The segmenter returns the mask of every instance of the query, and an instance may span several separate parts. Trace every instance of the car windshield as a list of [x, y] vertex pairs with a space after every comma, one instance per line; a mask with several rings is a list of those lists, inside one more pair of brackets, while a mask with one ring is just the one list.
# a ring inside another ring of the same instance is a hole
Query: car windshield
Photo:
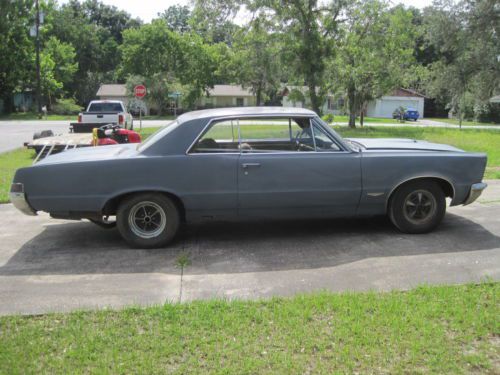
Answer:
[[122, 107], [121, 103], [92, 103], [89, 107], [88, 112], [120, 112], [122, 111]]
[[168, 134], [173, 130], [179, 125], [178, 121], [174, 121], [162, 127], [155, 132], [150, 136], [143, 142], [138, 145], [137, 150], [137, 151], [142, 152], [144, 151], [159, 140]]

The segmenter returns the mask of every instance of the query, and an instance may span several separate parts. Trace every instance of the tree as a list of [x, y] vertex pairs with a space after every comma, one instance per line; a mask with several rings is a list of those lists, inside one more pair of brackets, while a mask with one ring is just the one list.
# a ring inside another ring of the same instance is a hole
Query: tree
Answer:
[[400, 7], [389, 13], [387, 4], [377, 0], [358, 0], [350, 3], [346, 10], [346, 19], [341, 28], [341, 35], [337, 49], [337, 54], [330, 64], [330, 79], [333, 88], [340, 86], [345, 90], [349, 112], [349, 127], [355, 127], [356, 114], [361, 113], [361, 126], [363, 122], [363, 114], [369, 101], [385, 94], [393, 88], [404, 85], [405, 81], [405, 76], [413, 64], [413, 49], [414, 31], [411, 26], [411, 14], [407, 11]]
[[189, 23], [191, 16], [191, 11], [188, 6], [176, 5], [172, 5], [163, 12], [158, 14], [158, 16], [166, 21], [168, 28], [172, 31], [180, 33], [185, 33], [190, 31], [191, 27]]
[[34, 43], [30, 38], [28, 32], [33, 23], [31, 12], [33, 1], [27, 0], [9, 1], [11, 0], [0, 0], [0, 98], [3, 102], [7, 112], [13, 110], [12, 95], [15, 91], [20, 91], [26, 87], [28, 82], [34, 77]]
[[280, 33], [286, 47], [283, 51], [282, 62], [288, 66], [298, 82], [302, 82], [307, 86], [312, 108], [316, 113], [321, 114], [321, 109], [327, 89], [325, 82], [326, 59], [333, 55], [333, 42], [335, 37], [339, 18], [344, 5], [344, 0], [331, 0], [324, 6], [322, 2], [315, 0], [255, 0], [247, 2], [249, 9], [266, 17], [272, 24], [273, 29]]
[[449, 104], [449, 108], [458, 118], [461, 127], [466, 107], [486, 101], [499, 88], [500, 76], [500, 63], [498, 59], [500, 48], [499, 36], [500, 28], [500, 17], [498, 11], [498, 3], [493, 0], [464, 1], [457, 3], [445, 0], [436, 3], [431, 7], [425, 9], [425, 25], [427, 42], [435, 48], [438, 54], [438, 60], [430, 65], [428, 91], [431, 95], [444, 98]]
[[235, 81], [245, 87], [250, 87], [256, 96], [257, 105], [262, 105], [266, 93], [276, 89], [280, 82], [280, 62], [277, 56], [280, 56], [280, 46], [277, 35], [273, 34], [268, 31], [265, 19], [261, 17], [256, 17], [250, 24], [248, 28], [239, 30], [235, 35], [232, 48], [233, 56], [231, 63], [231, 71], [235, 78]]
[[63, 43], [54, 37], [50, 37], [43, 47], [43, 54], [48, 57], [54, 62], [53, 73], [53, 78], [62, 84], [61, 88], [67, 89], [73, 81], [74, 75], [78, 69], [78, 63], [75, 62], [76, 54], [74, 47], [68, 43]]
[[170, 31], [165, 20], [158, 19], [149, 24], [144, 25], [138, 29], [131, 29], [124, 32], [124, 42], [121, 47], [122, 61], [120, 72], [122, 76], [139, 75], [145, 77], [146, 81], [150, 80], [152, 86], [159, 82], [163, 82], [162, 86], [166, 96], [171, 91], [182, 90], [184, 103], [188, 109], [193, 107], [197, 99], [215, 83], [217, 68], [218, 54], [221, 50], [218, 45], [209, 45], [204, 43], [201, 37], [194, 34], [185, 34], [181, 35]]

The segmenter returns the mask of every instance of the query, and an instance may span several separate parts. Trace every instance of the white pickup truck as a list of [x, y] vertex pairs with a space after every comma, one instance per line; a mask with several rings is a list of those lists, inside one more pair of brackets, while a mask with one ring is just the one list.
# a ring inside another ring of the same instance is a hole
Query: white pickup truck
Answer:
[[132, 114], [128, 113], [122, 101], [100, 100], [96, 100], [90, 102], [85, 113], [84, 111], [78, 115], [78, 122], [70, 124], [70, 129], [75, 133], [92, 132], [93, 129], [107, 124], [114, 124], [122, 126], [124, 128], [132, 130], [133, 128], [133, 119]]

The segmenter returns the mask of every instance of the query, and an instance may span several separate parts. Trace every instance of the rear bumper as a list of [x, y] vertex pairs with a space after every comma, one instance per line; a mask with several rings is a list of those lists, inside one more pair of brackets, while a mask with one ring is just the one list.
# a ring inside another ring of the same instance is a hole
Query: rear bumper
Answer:
[[33, 216], [37, 215], [35, 210], [30, 206], [27, 200], [24, 192], [10, 192], [10, 200], [12, 203], [18, 210], [27, 215]]
[[487, 184], [483, 182], [479, 183], [477, 183], [472, 185], [468, 196], [463, 205], [467, 205], [472, 203], [481, 195], [483, 191], [487, 186]]

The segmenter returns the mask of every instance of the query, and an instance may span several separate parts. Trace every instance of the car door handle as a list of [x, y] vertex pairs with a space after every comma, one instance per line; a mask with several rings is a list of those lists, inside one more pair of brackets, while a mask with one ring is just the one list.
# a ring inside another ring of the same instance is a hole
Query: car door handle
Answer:
[[243, 163], [242, 166], [243, 169], [247, 169], [251, 167], [259, 167], [262, 165], [259, 163]]

